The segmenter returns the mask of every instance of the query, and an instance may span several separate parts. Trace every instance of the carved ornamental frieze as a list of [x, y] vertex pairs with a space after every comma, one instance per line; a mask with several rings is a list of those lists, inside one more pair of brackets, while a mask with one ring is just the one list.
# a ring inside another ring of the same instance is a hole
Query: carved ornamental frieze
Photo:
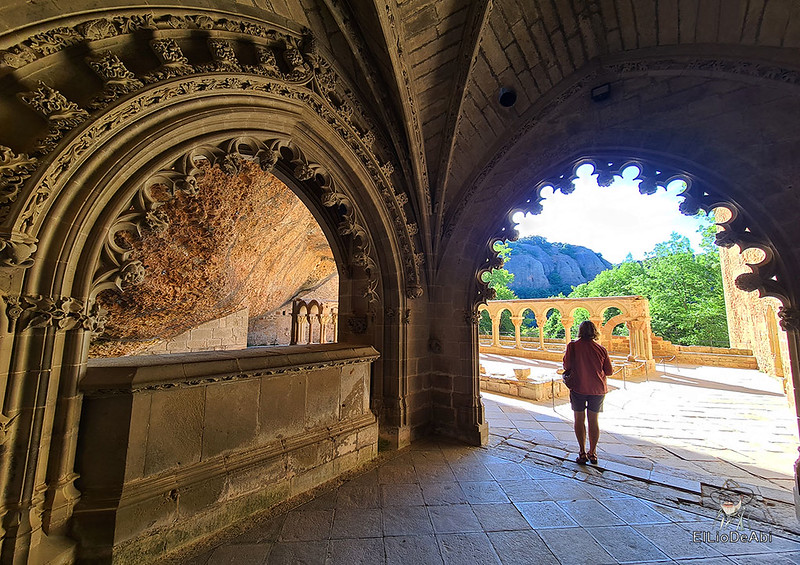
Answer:
[[[15, 154], [13, 148], [0, 148], [0, 219], [12, 218], [7, 230], [35, 237], [36, 226], [66, 171], [119, 128], [136, 119], [137, 115], [180, 100], [217, 93], [242, 93], [282, 97], [301, 102], [318, 114], [358, 157], [381, 192], [381, 199], [392, 218], [401, 245], [408, 298], [421, 296], [420, 269], [424, 255], [416, 250], [417, 223], [408, 220], [405, 206], [409, 199], [394, 187], [391, 176], [395, 168], [391, 160], [392, 150], [376, 135], [377, 127], [352, 90], [323, 56], [309, 30], [299, 34], [244, 19], [220, 18], [202, 14], [173, 15], [150, 12], [94, 19], [46, 31], [0, 51], [0, 74], [4, 67], [17, 69], [79, 43], [87, 43], [91, 52], [93, 42], [127, 34], [151, 33], [150, 46], [161, 65], [139, 76], [127, 69], [122, 55], [109, 50], [107, 42], [85, 62], [103, 80], [103, 89], [87, 105], [96, 115], [87, 122], [88, 113], [51, 86], [40, 82], [37, 89], [19, 95], [20, 100], [48, 120], [48, 135], [38, 141], [34, 158]], [[181, 46], [211, 32], [224, 33], [226, 37], [208, 36], [204, 41], [212, 62], [193, 63]], [[74, 129], [79, 131], [58, 151], [45, 171], [36, 171], [37, 167]], [[255, 65], [242, 63], [238, 52], [249, 49]], [[35, 176], [28, 189], [22, 190], [27, 180]], [[305, 173], [298, 169], [296, 176], [302, 180]]]
[[69, 297], [56, 297], [36, 295], [25, 295], [21, 296], [3, 296], [6, 304], [5, 313], [7, 320], [7, 327], [9, 332], [22, 332], [29, 329], [42, 328], [52, 328], [56, 330], [68, 330], [80, 327], [94, 335], [100, 335], [103, 331], [106, 319], [106, 313], [100, 306], [93, 302], [88, 305], [84, 301]]
[[38, 160], [25, 154], [16, 154], [10, 148], [0, 145], [0, 221], [5, 219], [9, 211], [9, 207], [17, 198], [26, 180], [31, 177], [38, 165]]

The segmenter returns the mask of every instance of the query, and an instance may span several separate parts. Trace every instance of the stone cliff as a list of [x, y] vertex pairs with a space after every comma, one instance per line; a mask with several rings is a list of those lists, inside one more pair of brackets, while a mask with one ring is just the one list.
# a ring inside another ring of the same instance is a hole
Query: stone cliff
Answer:
[[508, 243], [512, 253], [503, 267], [514, 274], [514, 281], [508, 286], [521, 298], [537, 298], [553, 296], [561, 292], [568, 294], [574, 286], [590, 281], [599, 273], [612, 267], [610, 263], [597, 253], [585, 247], [559, 243], [551, 243], [539, 235]]
[[162, 340], [169, 339], [209, 321], [224, 317], [245, 307], [249, 308], [251, 332], [263, 333], [263, 320], [289, 304], [294, 297], [321, 286], [338, 289], [336, 265], [324, 234], [308, 209], [284, 183], [250, 163], [244, 163], [240, 173], [230, 176], [217, 167], [206, 170], [193, 194], [181, 192], [172, 195], [164, 188], [159, 198], [163, 202], [157, 210], [161, 219], [157, 227], [140, 233], [122, 232], [123, 243], [131, 250], [131, 258], [142, 262], [146, 273], [143, 282], [124, 291], [105, 291], [97, 299], [109, 312], [105, 333], [92, 344], [91, 355], [97, 357], [135, 354]]

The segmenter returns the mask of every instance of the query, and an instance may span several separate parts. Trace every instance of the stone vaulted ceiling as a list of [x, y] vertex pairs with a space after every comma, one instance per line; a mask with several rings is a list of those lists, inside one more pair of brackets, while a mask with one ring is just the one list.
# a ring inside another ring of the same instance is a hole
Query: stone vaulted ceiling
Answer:
[[[398, 165], [394, 176], [398, 189], [408, 194], [409, 218], [418, 232], [418, 250], [427, 254], [426, 265], [434, 264], [437, 247], [470, 199], [490, 168], [500, 183], [511, 179], [515, 171], [495, 167], [502, 156], [550, 106], [570, 93], [570, 88], [599, 68], [629, 65], [635, 70], [635, 61], [681, 56], [695, 66], [729, 60], [734, 64], [764, 58], [796, 73], [800, 65], [800, 4], [793, 0], [253, 0], [221, 0], [213, 5], [217, 12], [311, 29], [318, 44], [332, 59], [372, 118], [375, 134], [385, 141]], [[30, 36], [23, 28], [40, 10], [43, 21], [59, 14], [50, 3], [12, 0], [0, 7], [0, 22], [11, 35]], [[0, 133], [0, 144], [12, 146], [22, 114], [0, 105], [0, 117], [7, 126]], [[161, 8], [180, 14], [202, 11], [201, 2], [161, 2]], [[498, 94], [503, 87], [516, 91], [516, 104], [508, 109], [498, 104]], [[34, 71], [17, 90], [31, 88], [38, 77]], [[91, 11], [77, 15], [75, 22], [103, 14]], [[79, 101], [80, 92], [64, 92]], [[138, 65], [153, 67], [152, 59]], [[132, 48], [125, 56], [137, 57]], [[2, 80], [13, 80], [6, 72]]]
[[[376, 53], [389, 51], [395, 74], [387, 79], [403, 102], [397, 111], [404, 118], [413, 169], [420, 172], [415, 180], [428, 184], [435, 215], [446, 220], [454, 204], [463, 198], [463, 191], [524, 120], [534, 115], [542, 104], [569, 86], [573, 76], [594, 62], [637, 49], [656, 51], [658, 47], [702, 45], [719, 54], [725, 49], [751, 46], [792, 48], [783, 55], [796, 66], [800, 60], [800, 4], [789, 0], [579, 0], [570, 2], [549, 0], [484, 0], [468, 2], [461, 0], [393, 0], [375, 5], [391, 16], [392, 23], [384, 26], [383, 46], [374, 45], [378, 40], [373, 32], [366, 39]], [[504, 108], [497, 103], [500, 88], [511, 87], [519, 94], [514, 108]], [[360, 7], [355, 13], [360, 25], [372, 25], [365, 15], [375, 11]]]
[[[407, 156], [401, 163], [425, 247], [435, 244], [472, 182], [522, 125], [536, 116], [542, 107], [567, 89], [593, 65], [637, 52], [655, 55], [663, 48], [704, 50], [711, 56], [722, 56], [750, 48], [773, 49], [773, 55], [796, 67], [800, 59], [800, 4], [793, 0], [393, 0], [379, 2], [367, 0], [325, 0], [319, 6], [308, 0], [260, 0], [255, 5], [307, 24], [318, 33], [323, 30], [328, 48], [340, 58], [345, 48], [352, 55], [346, 58], [360, 88], [373, 101], [373, 109], [385, 118], [398, 154]], [[504, 87], [515, 89], [517, 102], [511, 109], [498, 105], [499, 90]]]

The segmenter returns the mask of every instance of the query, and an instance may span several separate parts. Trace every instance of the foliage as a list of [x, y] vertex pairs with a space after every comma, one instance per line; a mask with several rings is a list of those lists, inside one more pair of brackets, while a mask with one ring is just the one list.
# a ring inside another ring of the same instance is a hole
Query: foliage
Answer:
[[[642, 295], [649, 298], [653, 332], [676, 344], [728, 346], [727, 324], [719, 256], [714, 244], [715, 224], [705, 216], [701, 216], [704, 222], [699, 231], [703, 236], [700, 253], [693, 252], [688, 238], [673, 232], [667, 241], [657, 244], [643, 261], [635, 261], [630, 254], [623, 263], [600, 273], [592, 281], [574, 287], [569, 298]], [[487, 277], [490, 286], [497, 291], [499, 300], [517, 298], [508, 287], [515, 276], [504, 269], [494, 269]], [[542, 330], [546, 339], [564, 339], [564, 332], [560, 312], [552, 310]], [[538, 337], [539, 329], [532, 314], [527, 313], [521, 329], [522, 336]], [[580, 323], [588, 318], [588, 312], [580, 308], [573, 313], [572, 338], [576, 335]], [[507, 310], [501, 319], [500, 335], [514, 335], [514, 328]], [[491, 323], [487, 315], [480, 322], [480, 333], [491, 333]], [[497, 244], [496, 249], [505, 260], [512, 251], [507, 244]], [[604, 315], [604, 323], [620, 312], [610, 308]], [[623, 326], [614, 330], [614, 335], [628, 335], [627, 329]], [[572, 251], [571, 246], [562, 244], [563, 251]]]
[[[493, 269], [484, 275], [484, 281], [488, 283], [489, 288], [495, 289], [497, 300], [506, 300], [518, 298], [516, 294], [507, 287], [514, 279], [514, 274], [503, 268]], [[508, 311], [504, 311], [501, 315], [500, 331], [501, 335], [514, 335], [515, 330]], [[506, 261], [511, 254], [511, 250], [507, 242], [495, 242], [494, 249], [502, 260]], [[482, 316], [479, 322], [479, 333], [484, 334], [491, 334], [491, 321], [488, 315]]]
[[592, 281], [576, 287], [569, 297], [584, 297], [626, 295], [642, 295], [649, 298], [652, 330], [658, 335], [677, 344], [728, 346], [727, 324], [719, 256], [712, 243], [713, 223], [707, 222], [700, 230], [704, 236], [703, 253], [694, 254], [687, 238], [673, 232], [669, 240], [656, 245], [642, 262], [628, 260], [610, 270], [601, 273]]

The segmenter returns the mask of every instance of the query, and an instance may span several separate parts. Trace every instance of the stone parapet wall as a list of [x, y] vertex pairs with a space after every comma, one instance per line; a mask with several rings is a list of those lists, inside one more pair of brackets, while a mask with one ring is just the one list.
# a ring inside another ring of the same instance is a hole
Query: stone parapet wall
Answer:
[[369, 461], [377, 455], [378, 425], [369, 407], [371, 363], [379, 356], [371, 346], [324, 345], [249, 349], [244, 351], [100, 359], [91, 362], [82, 386], [85, 395], [76, 468], [81, 476], [82, 497], [75, 513], [82, 562], [145, 563], [207, 537], [283, 501], [307, 491]]
[[[757, 361], [758, 368], [768, 374], [782, 379], [784, 389], [790, 402], [794, 400], [787, 335], [780, 325], [777, 313], [781, 305], [776, 298], [760, 298], [758, 292], [745, 292], [736, 287], [735, 280], [739, 275], [752, 271], [747, 265], [748, 257], [739, 252], [739, 247], [725, 248], [720, 247], [719, 251], [726, 306], [729, 336], [731, 346], [751, 349]], [[751, 257], [749, 262], [754, 262], [755, 258]]]
[[173, 338], [159, 342], [136, 354], [139, 355], [160, 355], [164, 354], [245, 349], [247, 345], [249, 308], [244, 308], [227, 316], [204, 323]]

